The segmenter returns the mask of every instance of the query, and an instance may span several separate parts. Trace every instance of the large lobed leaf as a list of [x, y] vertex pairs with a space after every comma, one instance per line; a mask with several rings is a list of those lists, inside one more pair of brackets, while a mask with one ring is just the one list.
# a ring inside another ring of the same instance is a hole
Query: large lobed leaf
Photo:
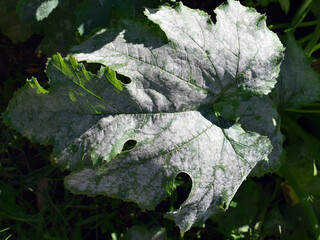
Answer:
[[[73, 171], [65, 180], [65, 184], [72, 192], [91, 195], [102, 194], [138, 203], [143, 208], [151, 209], [168, 196], [175, 177], [183, 171], [192, 178], [192, 188], [188, 199], [176, 210], [167, 214], [184, 232], [195, 224], [201, 224], [222, 206], [228, 205], [240, 185], [257, 163], [267, 159], [272, 147], [268, 138], [253, 132], [243, 130], [239, 124], [227, 122], [220, 116], [218, 103], [222, 100], [225, 110], [238, 105], [238, 101], [255, 95], [262, 101], [261, 96], [270, 92], [275, 84], [283, 54], [283, 48], [277, 37], [266, 28], [264, 17], [235, 1], [231, 0], [216, 10], [218, 23], [213, 24], [207, 14], [197, 10], [192, 10], [180, 4], [173, 7], [163, 7], [158, 10], [147, 10], [146, 15], [153, 23], [148, 26], [140, 21], [126, 20], [116, 27], [101, 32], [81, 45], [73, 48], [74, 56], [64, 59], [57, 54], [48, 62], [47, 73], [50, 80], [50, 90], [43, 89], [34, 78], [16, 93], [3, 117], [5, 122], [36, 142], [53, 144], [57, 164]], [[74, 59], [101, 63], [110, 67], [102, 67], [97, 74], [90, 73]], [[138, 143], [132, 150], [121, 151], [128, 140], [134, 140]], [[124, 83], [118, 80], [115, 71], [130, 78], [130, 83]], [[229, 102], [224, 100], [226, 96], [232, 96]]]

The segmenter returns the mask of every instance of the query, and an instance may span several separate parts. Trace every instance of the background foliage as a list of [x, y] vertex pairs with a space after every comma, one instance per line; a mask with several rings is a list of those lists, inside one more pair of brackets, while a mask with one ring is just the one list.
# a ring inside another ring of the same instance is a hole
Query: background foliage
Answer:
[[[320, 162], [320, 99], [309, 106], [299, 109], [294, 108], [281, 112], [282, 122], [281, 129], [285, 136], [286, 161], [280, 171], [257, 178], [250, 178], [244, 182], [226, 212], [207, 221], [204, 228], [194, 228], [184, 234], [180, 234], [173, 221], [163, 218], [163, 214], [176, 208], [186, 199], [191, 187], [191, 179], [186, 175], [180, 174], [175, 181], [175, 190], [167, 200], [158, 205], [155, 211], [143, 211], [134, 204], [100, 196], [92, 199], [82, 195], [75, 195], [64, 189], [63, 178], [69, 173], [60, 171], [50, 164], [51, 148], [30, 142], [0, 122], [0, 237], [4, 239], [149, 239], [228, 239], [309, 239], [320, 238], [320, 232], [316, 227], [320, 214], [319, 204], [320, 189], [318, 169]], [[0, 79], [0, 112], [4, 111], [15, 90], [24, 85], [25, 79], [35, 75], [44, 87], [47, 81], [44, 71], [48, 57], [57, 52], [66, 54], [70, 46], [81, 42], [102, 28], [116, 23], [120, 17], [143, 17], [142, 13], [143, 7], [156, 7], [161, 4], [171, 4], [175, 1], [163, 1], [157, 0], [89, 1], [62, 0], [34, 1], [22, 0], [16, 1], [0, 0], [0, 7]], [[316, 0], [297, 1], [283, 0], [247, 0], [241, 1], [244, 5], [254, 7], [261, 13], [266, 13], [269, 28], [276, 32], [286, 45], [285, 32], [293, 34], [306, 54], [310, 59], [308, 63], [319, 72], [320, 41], [320, 2]], [[211, 11], [224, 1], [200, 1], [184, 0], [184, 4], [192, 8], [199, 8], [213, 15]], [[40, 11], [43, 3], [48, 4], [47, 11]]]

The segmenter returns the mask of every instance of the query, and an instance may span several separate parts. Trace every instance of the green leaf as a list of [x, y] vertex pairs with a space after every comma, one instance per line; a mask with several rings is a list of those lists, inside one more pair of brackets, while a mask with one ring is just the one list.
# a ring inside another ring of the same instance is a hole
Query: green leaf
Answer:
[[107, 27], [109, 24], [111, 17], [112, 4], [112, 0], [85, 0], [81, 2], [76, 11], [77, 19], [77, 27], [80, 34], [81, 35], [88, 34], [93, 30], [96, 28], [100, 28]]
[[312, 7], [311, 5], [310, 11], [312, 11], [312, 12], [316, 17], [318, 20], [320, 17], [320, 6], [319, 2], [320, 4], [319, 0], [316, 0], [312, 2]]
[[[141, 12], [146, 8], [155, 8], [159, 7], [160, 4], [163, 5], [168, 2], [170, 2], [170, 1], [171, 0], [130, 0], [134, 2], [135, 8], [140, 12], [141, 10]], [[171, 1], [172, 2], [174, 2], [175, 1]]]
[[285, 58], [281, 66], [281, 70], [276, 89], [278, 93], [279, 97], [279, 109], [295, 108], [299, 108], [310, 104], [320, 99], [320, 74], [313, 70], [310, 65], [312, 61], [304, 53], [292, 35], [287, 35], [287, 41], [285, 54]]
[[[286, 148], [288, 161], [286, 165], [292, 173], [306, 195], [307, 194], [320, 196], [320, 179], [315, 158], [312, 153], [308, 148], [306, 144], [302, 144], [301, 142], [298, 142], [291, 144]], [[315, 146], [318, 150], [320, 146], [316, 145]]]
[[[44, 37], [40, 45], [40, 50], [48, 56], [50, 56], [59, 52], [64, 55], [67, 54], [68, 49], [73, 45], [77, 43], [75, 35], [76, 31], [76, 22], [75, 9], [78, 3], [77, 0], [51, 0], [47, 1], [41, 0], [32, 1], [28, 0], [21, 0], [16, 4], [17, 12], [22, 22], [28, 23], [26, 26], [31, 29], [34, 33], [43, 34]], [[36, 11], [39, 11], [42, 18], [36, 16]]]
[[288, 14], [290, 7], [290, 0], [279, 0], [279, 2], [283, 11], [287, 14]]
[[[120, 1], [116, 0], [112, 0], [112, 4], [113, 8], [117, 14], [118, 17], [120, 18], [124, 18], [135, 17], [136, 13], [135, 5], [134, 4], [134, 0], [124, 0]], [[141, 14], [143, 11], [143, 9], [141, 9]]]
[[12, 0], [13, 1], [0, 1], [0, 12], [1, 16], [0, 21], [0, 28], [2, 33], [10, 38], [13, 42], [14, 43], [25, 41], [33, 34], [31, 27], [27, 24], [20, 20], [19, 16], [16, 12], [15, 7], [16, 1]]
[[[231, 236], [238, 235], [239, 239], [245, 239], [245, 237], [249, 238], [249, 232], [252, 234], [254, 231], [253, 225], [254, 227], [260, 219], [256, 216], [262, 213], [264, 209], [259, 208], [259, 197], [262, 195], [259, 191], [262, 186], [259, 186], [249, 178], [242, 184], [237, 193], [233, 199], [235, 205], [234, 207], [230, 206], [227, 211], [214, 216], [210, 219], [219, 226], [219, 230], [225, 235], [224, 239], [238, 239]], [[243, 238], [240, 238], [241, 234]]]
[[67, 1], [65, 0], [19, 0], [16, 7], [18, 15], [22, 21], [31, 22], [36, 21], [40, 21], [48, 17], [51, 13], [57, 6], [63, 2]]
[[41, 43], [40, 48], [48, 57], [59, 52], [64, 55], [66, 55], [71, 46], [77, 43], [75, 38], [76, 26], [76, 16], [72, 13], [76, 5], [75, 2], [77, 0], [70, 0], [62, 7], [58, 7], [52, 12], [48, 18], [46, 18], [39, 22], [33, 24], [32, 26], [35, 31], [39, 33], [44, 33], [44, 38]]
[[[184, 172], [192, 178], [192, 188], [188, 199], [176, 210], [165, 215], [175, 221], [182, 231], [186, 231], [193, 225], [201, 225], [212, 214], [218, 212], [221, 206], [227, 206], [243, 181], [258, 162], [266, 159], [272, 148], [268, 138], [250, 131], [244, 131], [238, 123], [233, 124], [223, 119], [218, 111], [217, 104], [231, 94], [235, 97], [224, 105], [232, 108], [241, 99], [255, 95], [259, 96], [269, 93], [275, 84], [283, 54], [283, 48], [276, 35], [266, 29], [265, 18], [251, 9], [244, 8], [239, 2], [231, 0], [216, 10], [218, 23], [213, 24], [207, 14], [198, 10], [192, 10], [179, 3], [173, 7], [163, 7], [158, 10], [147, 9], [146, 16], [155, 24], [131, 20], [123, 20], [117, 27], [102, 31], [84, 43], [73, 48], [75, 55], [64, 59], [56, 54], [48, 63], [47, 70], [50, 86], [49, 90], [42, 89], [34, 79], [16, 93], [3, 116], [4, 121], [34, 141], [54, 145], [55, 162], [62, 167], [68, 167], [72, 172], [65, 180], [65, 186], [75, 193], [84, 193], [90, 196], [101, 194], [136, 202], [143, 208], [152, 209], [168, 196], [168, 189], [178, 174]], [[97, 74], [90, 73], [75, 59], [104, 64]], [[122, 149], [129, 141], [137, 143], [129, 148]], [[121, 81], [121, 75], [128, 77], [130, 81]]]

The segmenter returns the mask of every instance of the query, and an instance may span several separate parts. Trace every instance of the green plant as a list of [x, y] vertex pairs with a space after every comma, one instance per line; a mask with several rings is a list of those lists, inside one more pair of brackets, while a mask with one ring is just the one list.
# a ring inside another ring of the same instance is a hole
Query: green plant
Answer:
[[[4, 122], [34, 141], [54, 146], [54, 161], [60, 168], [72, 170], [65, 180], [66, 187], [76, 193], [84, 193], [90, 196], [100, 194], [136, 202], [143, 208], [152, 209], [175, 189], [174, 179], [181, 172], [188, 174], [192, 180], [192, 188], [188, 198], [179, 208], [165, 215], [173, 219], [183, 232], [189, 230], [192, 225], [201, 225], [211, 216], [227, 208], [238, 189], [247, 176], [262, 176], [267, 173], [279, 171], [289, 182], [300, 199], [311, 222], [314, 234], [319, 238], [318, 220], [310, 204], [284, 162], [283, 138], [280, 127], [297, 131], [298, 127], [287, 112], [296, 111], [320, 99], [319, 75], [310, 68], [308, 59], [301, 50], [292, 35], [286, 35], [286, 49], [283, 60], [283, 47], [276, 35], [267, 29], [264, 17], [252, 9], [243, 7], [237, 2], [230, 0], [216, 10], [218, 23], [214, 24], [204, 12], [189, 9], [181, 4], [162, 6], [159, 10], [148, 9], [144, 12], [148, 19], [119, 19], [117, 24], [90, 37], [90, 31], [81, 32], [89, 34], [81, 44], [72, 48], [69, 56], [63, 58], [58, 53], [49, 60], [46, 71], [51, 84], [49, 89], [42, 88], [35, 77], [28, 80], [27, 84], [16, 93], [3, 116]], [[300, 137], [304, 139], [318, 160], [318, 148], [311, 145], [317, 141], [300, 130]], [[240, 231], [233, 236], [241, 238], [251, 229], [250, 236], [261, 227], [255, 225]], [[99, 67], [97, 72], [92, 70], [92, 63]], [[45, 17], [50, 16], [51, 6], [49, 10]], [[281, 124], [281, 117], [286, 124]]]

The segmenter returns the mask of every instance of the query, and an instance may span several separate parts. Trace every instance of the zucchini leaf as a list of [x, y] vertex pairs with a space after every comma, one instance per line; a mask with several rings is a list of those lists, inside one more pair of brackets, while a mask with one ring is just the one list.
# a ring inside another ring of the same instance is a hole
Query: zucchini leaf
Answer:
[[[145, 13], [149, 20], [148, 24], [139, 20], [122, 20], [116, 27], [101, 31], [80, 45], [73, 48], [73, 55], [66, 58], [56, 55], [49, 61], [46, 73], [50, 80], [50, 89], [43, 89], [34, 77], [15, 94], [3, 116], [5, 122], [34, 141], [54, 145], [55, 162], [63, 168], [69, 168], [71, 173], [65, 180], [66, 187], [75, 193], [82, 193], [92, 196], [101, 194], [135, 202], [143, 208], [152, 209], [169, 195], [175, 177], [183, 171], [192, 178], [192, 187], [189, 197], [178, 209], [166, 214], [168, 218], [173, 219], [183, 232], [195, 225], [201, 225], [213, 214], [227, 207], [239, 187], [258, 162], [265, 161], [272, 150], [271, 140], [250, 130], [245, 131], [240, 124], [226, 121], [219, 107], [219, 101], [226, 109], [235, 107], [244, 99], [254, 96], [261, 97], [270, 92], [275, 85], [283, 55], [283, 47], [276, 35], [267, 29], [265, 19], [253, 9], [243, 7], [239, 2], [231, 0], [216, 9], [217, 23], [213, 24], [208, 15], [201, 11], [189, 9], [180, 3], [172, 7], [164, 6], [157, 10], [148, 8]], [[96, 74], [90, 73], [80, 61], [104, 64]], [[224, 100], [231, 95], [229, 101]]]

